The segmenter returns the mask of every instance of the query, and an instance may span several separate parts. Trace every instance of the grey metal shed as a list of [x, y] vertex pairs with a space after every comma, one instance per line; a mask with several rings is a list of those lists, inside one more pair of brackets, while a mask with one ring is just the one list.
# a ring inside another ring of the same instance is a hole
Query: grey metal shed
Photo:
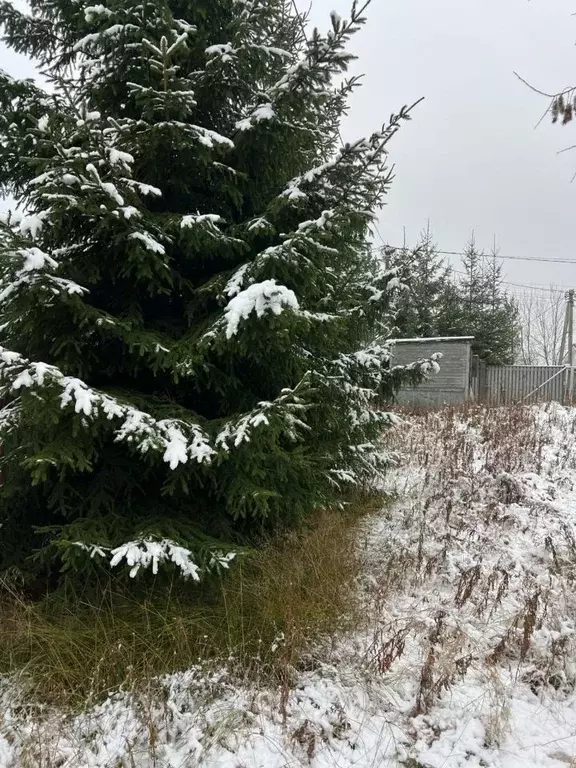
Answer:
[[428, 378], [416, 387], [408, 386], [401, 389], [397, 395], [398, 402], [405, 405], [437, 406], [461, 403], [471, 399], [472, 336], [442, 337], [399, 339], [392, 340], [392, 365], [404, 365], [430, 358], [435, 354], [440, 353], [442, 357], [439, 361], [440, 371], [435, 374], [429, 374]]

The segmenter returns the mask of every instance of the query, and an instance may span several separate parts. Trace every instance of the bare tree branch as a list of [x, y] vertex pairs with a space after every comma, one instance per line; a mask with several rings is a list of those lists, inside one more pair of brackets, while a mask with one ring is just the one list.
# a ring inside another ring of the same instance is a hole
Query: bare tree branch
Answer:
[[515, 71], [512, 73], [523, 83], [533, 91], [545, 97], [552, 99], [557, 98], [558, 96], [567, 94], [572, 92], [575, 90], [575, 86], [569, 86], [562, 90], [557, 92], [552, 93], [548, 93], [541, 90], [537, 88]]
[[553, 291], [548, 294], [544, 295], [533, 292], [524, 297], [519, 303], [519, 311], [521, 327], [520, 346], [518, 357], [518, 362], [526, 365], [556, 365], [561, 348], [564, 311], [564, 294], [560, 291]]

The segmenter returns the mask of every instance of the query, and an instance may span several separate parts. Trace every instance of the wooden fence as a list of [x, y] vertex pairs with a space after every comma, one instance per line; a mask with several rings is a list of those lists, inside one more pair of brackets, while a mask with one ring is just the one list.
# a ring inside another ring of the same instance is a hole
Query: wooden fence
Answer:
[[495, 404], [502, 404], [515, 402], [564, 401], [567, 392], [569, 369], [564, 366], [533, 366], [511, 365], [509, 366], [487, 366], [485, 372], [485, 379], [482, 386], [476, 386], [477, 397]]

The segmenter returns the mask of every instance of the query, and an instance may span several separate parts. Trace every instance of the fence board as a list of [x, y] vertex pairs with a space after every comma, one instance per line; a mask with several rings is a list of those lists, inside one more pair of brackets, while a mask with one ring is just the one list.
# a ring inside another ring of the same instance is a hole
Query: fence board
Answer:
[[489, 366], [486, 370], [486, 397], [491, 403], [502, 404], [520, 401], [531, 402], [556, 400], [561, 402], [564, 396], [567, 380], [567, 369], [563, 366]]

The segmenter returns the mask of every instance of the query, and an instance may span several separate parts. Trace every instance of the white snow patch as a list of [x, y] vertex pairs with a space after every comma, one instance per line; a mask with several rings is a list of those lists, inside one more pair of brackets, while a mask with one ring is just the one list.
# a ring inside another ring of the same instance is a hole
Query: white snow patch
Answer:
[[47, 129], [49, 121], [49, 115], [47, 114], [39, 118], [37, 125], [38, 130], [44, 133], [48, 130]]
[[88, 23], [92, 21], [99, 16], [105, 16], [109, 17], [113, 15], [111, 10], [107, 8], [101, 4], [89, 6], [84, 9], [85, 18]]
[[189, 214], [183, 216], [181, 220], [181, 228], [185, 229], [200, 225], [206, 225], [214, 227], [220, 223], [224, 223], [224, 219], [218, 214]]
[[191, 551], [170, 540], [141, 539], [129, 542], [111, 550], [111, 567], [115, 567], [121, 564], [125, 560], [130, 569], [130, 577], [134, 578], [138, 573], [140, 569], [150, 569], [155, 576], [158, 572], [159, 565], [165, 562], [173, 562], [185, 578], [192, 578], [195, 582], [200, 580], [200, 567], [193, 561]]
[[284, 309], [298, 310], [299, 306], [297, 298], [293, 291], [282, 285], [278, 285], [275, 280], [268, 280], [251, 285], [233, 298], [225, 309], [226, 321], [226, 337], [229, 339], [237, 333], [240, 321], [248, 318], [251, 313], [255, 312], [258, 317], [262, 317], [265, 313], [280, 315]]
[[142, 214], [138, 209], [133, 206], [126, 206], [121, 209], [125, 219], [129, 220], [133, 218], [141, 218]]
[[206, 55], [210, 57], [217, 56], [225, 57], [228, 61], [234, 52], [234, 49], [231, 43], [227, 43], [223, 44], [218, 44], [210, 46], [205, 50]]
[[253, 125], [263, 122], [275, 120], [276, 114], [272, 105], [273, 104], [262, 104], [253, 110], [250, 116], [237, 122], [235, 128], [240, 131], [246, 131], [253, 127]]
[[44, 225], [44, 223], [48, 216], [48, 212], [44, 211], [37, 214], [33, 214], [22, 217], [19, 227], [22, 235], [29, 235], [34, 240], [36, 240]]
[[160, 243], [153, 238], [149, 233], [143, 232], [136, 232], [129, 235], [129, 239], [137, 240], [143, 243], [147, 249], [155, 253], [163, 255], [165, 254], [165, 247]]
[[250, 264], [246, 263], [237, 269], [233, 276], [229, 280], [225, 289], [225, 294], [229, 297], [235, 296], [241, 291], [245, 277], [249, 268]]
[[109, 149], [109, 158], [111, 165], [120, 165], [127, 168], [134, 163], [134, 157], [130, 154], [124, 151], [114, 148]]
[[22, 269], [26, 272], [34, 271], [43, 269], [47, 266], [54, 268], [58, 266], [56, 261], [42, 250], [36, 247], [18, 250], [18, 255], [24, 259]]
[[147, 196], [162, 197], [162, 193], [160, 189], [154, 186], [128, 178], [121, 179], [126, 185], [135, 190], [142, 195]]

